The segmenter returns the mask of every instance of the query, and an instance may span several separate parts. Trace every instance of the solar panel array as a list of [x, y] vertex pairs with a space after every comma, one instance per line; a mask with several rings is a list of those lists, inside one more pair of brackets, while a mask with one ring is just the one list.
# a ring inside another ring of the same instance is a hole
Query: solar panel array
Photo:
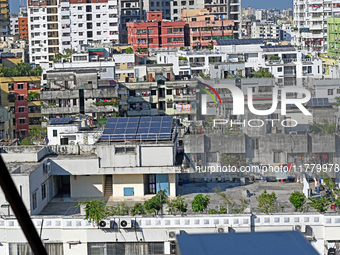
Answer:
[[49, 124], [69, 124], [70, 122], [75, 120], [77, 118], [73, 117], [69, 117], [67, 118], [53, 118], [49, 119]]
[[155, 117], [135, 117], [113, 118], [108, 119], [100, 141], [114, 141], [137, 140], [170, 140], [171, 136], [173, 117], [169, 116], [159, 116]]
[[313, 98], [308, 101], [307, 106], [314, 107], [321, 107], [330, 106], [328, 98]]
[[264, 52], [269, 52], [286, 51], [295, 51], [296, 49], [291, 45], [279, 45], [275, 46], [261, 46], [261, 48], [262, 48]]

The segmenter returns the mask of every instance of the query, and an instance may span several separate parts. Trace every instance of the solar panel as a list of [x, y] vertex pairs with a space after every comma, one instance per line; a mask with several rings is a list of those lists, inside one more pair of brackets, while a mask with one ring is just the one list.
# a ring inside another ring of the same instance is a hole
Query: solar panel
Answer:
[[118, 123], [127, 123], [129, 118], [123, 117], [125, 118], [118, 118]]
[[157, 128], [158, 126], [158, 129], [161, 125], [161, 122], [151, 122], [151, 123], [150, 127], [153, 128]]
[[103, 134], [113, 134], [114, 129], [109, 128], [105, 128], [105, 131], [104, 129]]
[[108, 118], [106, 123], [116, 123], [117, 122], [117, 118]]
[[137, 128], [138, 127], [138, 123], [134, 122], [128, 122], [127, 127], [128, 128]]
[[114, 129], [116, 126], [116, 124], [106, 124], [105, 127], [106, 130], [107, 128], [110, 129]]
[[141, 123], [150, 122], [151, 121], [151, 117], [141, 117], [140, 122]]
[[329, 102], [328, 98], [313, 98], [308, 101], [307, 106], [312, 107], [322, 107], [329, 106]]
[[116, 128], [126, 128], [127, 126], [127, 122], [123, 123], [118, 122], [116, 125]]
[[130, 123], [139, 123], [140, 119], [140, 117], [130, 117], [128, 121]]

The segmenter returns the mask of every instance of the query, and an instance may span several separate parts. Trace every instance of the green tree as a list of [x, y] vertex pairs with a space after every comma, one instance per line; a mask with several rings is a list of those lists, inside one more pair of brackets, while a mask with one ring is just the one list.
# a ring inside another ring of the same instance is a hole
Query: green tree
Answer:
[[166, 193], [166, 190], [160, 190], [155, 196], [148, 200], [144, 202], [144, 207], [146, 212], [149, 213], [157, 213], [158, 215], [159, 210], [162, 208], [163, 204], [167, 203], [168, 199], [168, 197]]
[[306, 199], [304, 194], [303, 193], [298, 191], [293, 191], [295, 192], [292, 192], [289, 198], [290, 203], [291, 202], [295, 209], [295, 211], [299, 211], [301, 212], [305, 203], [306, 203]]
[[324, 118], [323, 123], [314, 123], [314, 124], [327, 134], [332, 134], [336, 132], [336, 124], [333, 120], [333, 122], [331, 125], [326, 118], [325, 120]]
[[265, 214], [271, 213], [275, 211], [275, 204], [277, 199], [275, 194], [273, 191], [270, 195], [265, 189], [262, 194], [258, 197], [256, 199], [258, 202], [258, 209], [263, 213], [267, 213]]
[[210, 209], [208, 212], [208, 214], [219, 214], [219, 212], [215, 209]]
[[175, 198], [167, 201], [167, 207], [169, 214], [173, 214], [177, 212], [183, 213], [187, 212], [187, 210], [188, 204], [184, 202], [187, 197], [183, 197], [180, 195]]
[[112, 206], [106, 207], [106, 216], [121, 215], [128, 215], [129, 213], [129, 209], [130, 209], [128, 205], [124, 202], [121, 202], [116, 205], [117, 206]]
[[199, 76], [203, 78], [204, 80], [205, 78], [205, 76], [203, 72], [201, 72], [203, 71], [199, 72]]
[[207, 195], [203, 196], [203, 194], [197, 194], [194, 198], [192, 202], [192, 206], [193, 212], [197, 213], [199, 212], [203, 212], [208, 206], [210, 202], [210, 195]]
[[327, 210], [327, 208], [331, 202], [331, 198], [329, 197], [324, 197], [320, 198], [309, 198], [310, 202], [308, 204], [317, 211], [321, 213], [326, 212]]
[[133, 48], [131, 47], [129, 47], [125, 49], [125, 54], [133, 54]]
[[77, 206], [75, 207], [80, 207], [80, 205], [86, 205], [85, 210], [86, 213], [85, 218], [90, 221], [91, 221], [97, 225], [98, 226], [100, 221], [107, 215], [107, 211], [105, 203], [101, 200], [87, 200], [85, 201], [79, 202]]
[[[233, 200], [235, 199], [231, 197], [230, 194], [227, 193], [222, 191], [220, 187], [216, 187], [218, 188], [214, 188], [214, 192], [220, 199], [223, 203], [225, 207], [221, 206], [220, 209], [222, 212], [222, 207], [225, 208], [229, 208], [230, 212], [236, 204], [237, 203]], [[227, 209], [224, 210], [227, 211]], [[229, 213], [227, 212], [226, 212], [224, 213]]]
[[30, 141], [32, 140], [28, 138], [24, 138], [20, 143], [21, 146], [33, 145], [32, 141]]
[[40, 93], [36, 91], [29, 91], [27, 95], [27, 101], [30, 102], [34, 100], [35, 99], [39, 99], [40, 97]]
[[137, 215], [142, 215], [146, 214], [144, 205], [141, 203], [135, 203], [133, 207], [132, 207], [130, 212], [132, 216]]

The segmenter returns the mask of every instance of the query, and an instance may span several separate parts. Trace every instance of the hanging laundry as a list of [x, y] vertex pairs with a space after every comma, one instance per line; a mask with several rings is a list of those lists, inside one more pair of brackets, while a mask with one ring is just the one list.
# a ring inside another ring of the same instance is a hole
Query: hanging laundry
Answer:
[[324, 159], [327, 159], [328, 157], [328, 155], [322, 155], [323, 160]]
[[182, 112], [182, 105], [180, 104], [176, 104], [176, 109], [178, 112]]

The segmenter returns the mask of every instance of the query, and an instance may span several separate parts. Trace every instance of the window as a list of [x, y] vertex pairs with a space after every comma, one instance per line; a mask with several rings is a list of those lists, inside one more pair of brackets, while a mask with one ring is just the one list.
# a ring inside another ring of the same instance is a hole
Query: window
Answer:
[[253, 150], [258, 150], [259, 148], [259, 139], [257, 138], [253, 139], [252, 138], [253, 146]]
[[167, 41], [168, 43], [173, 41], [173, 38], [167, 38]]
[[177, 8], [176, 10], [175, 8], [173, 11], [174, 14], [177, 14], [178, 12]]
[[25, 112], [25, 107], [19, 107], [19, 112]]
[[136, 150], [135, 152], [135, 147], [115, 147], [115, 154], [124, 154], [126, 153], [135, 154]]
[[[197, 18], [192, 18], [192, 21], [197, 21]], [[191, 30], [193, 31], [197, 31], [197, 27], [196, 30], [194, 30], [194, 28]]]
[[53, 130], [53, 137], [57, 137], [57, 130]]
[[97, 35], [101, 35], [101, 31], [97, 31]]
[[328, 95], [333, 95], [333, 89], [328, 89]]
[[100, 14], [98, 14], [97, 13], [96, 18], [100, 18]]
[[173, 105], [172, 103], [167, 103], [167, 107], [168, 109], [172, 109]]
[[189, 1], [189, 5], [194, 5], [194, 1]]
[[252, 87], [252, 92], [255, 93], [255, 91], [256, 87]]
[[78, 6], [78, 10], [82, 10], [82, 7], [80, 6]]
[[153, 29], [148, 29], [148, 34], [153, 34]]
[[280, 163], [280, 152], [273, 152], [273, 163]]
[[152, 96], [156, 95], [156, 90], [151, 90], [151, 94]]
[[14, 90], [14, 84], [8, 84], [8, 90]]
[[84, 15], [78, 15], [78, 19], [82, 19], [82, 16]]
[[32, 211], [36, 209], [37, 207], [37, 192], [34, 192], [32, 195], [32, 208], [33, 210]]
[[277, 71], [280, 72], [282, 72], [282, 67], [278, 67]]
[[167, 33], [172, 33], [172, 28], [168, 28], [167, 31]]
[[20, 132], [21, 136], [26, 136], [26, 130], [21, 130]]
[[151, 7], [154, 7], [154, 2], [152, 2], [150, 3]]
[[100, 6], [96, 6], [96, 9], [99, 10], [100, 8]]
[[24, 87], [24, 85], [22, 84], [17, 84], [18, 89], [23, 89]]
[[181, 1], [181, 5], [186, 5], [186, 1]]
[[135, 154], [135, 147], [126, 147], [126, 153], [130, 153]]
[[43, 201], [46, 197], [46, 183], [44, 183], [41, 185], [42, 193], [42, 199]]
[[25, 124], [25, 118], [19, 118], [19, 124]]
[[18, 97], [18, 101], [23, 101], [24, 100], [24, 96], [23, 95], [19, 95]]
[[206, 21], [210, 21], [210, 17], [206, 17], [205, 20]]
[[156, 6], [159, 7], [160, 5], [160, 3], [158, 2], [156, 2]]
[[340, 94], [340, 89], [337, 89], [337, 94]]
[[167, 95], [172, 95], [172, 89], [167, 89], [166, 91]]
[[79, 27], [83, 27], [83, 23], [79, 23], [78, 26]]
[[101, 23], [96, 23], [96, 26], [99, 27], [101, 26]]
[[156, 109], [157, 107], [157, 103], [151, 103], [151, 107], [152, 109]]
[[148, 189], [146, 192], [146, 194], [156, 194], [156, 175], [154, 174], [148, 174], [150, 175], [146, 175], [147, 181], [146, 179], [146, 183], [149, 185], [146, 185]]
[[79, 32], [79, 34], [78, 32], [79, 36], [83, 36], [83, 32]]

